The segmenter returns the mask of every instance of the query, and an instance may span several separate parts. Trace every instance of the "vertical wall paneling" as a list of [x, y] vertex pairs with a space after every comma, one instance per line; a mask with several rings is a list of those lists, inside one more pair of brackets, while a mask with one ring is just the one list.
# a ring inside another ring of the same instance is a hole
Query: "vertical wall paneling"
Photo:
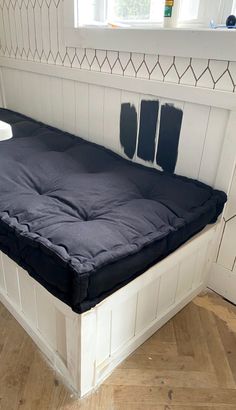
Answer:
[[16, 52], [17, 48], [17, 44], [16, 29], [14, 12], [14, 8], [12, 2], [10, 2], [9, 5], [9, 21], [10, 25], [11, 41], [11, 53], [12, 57], [15, 57]]
[[34, 83], [34, 74], [33, 74], [29, 72], [23, 72], [21, 73], [22, 85], [22, 93], [25, 104], [24, 114], [34, 118], [34, 101], [32, 97], [32, 86]]
[[[24, 107], [24, 103], [25, 101], [22, 94], [22, 77], [26, 78], [24, 77], [28, 74], [18, 70], [2, 68], [1, 73], [0, 79], [1, 83], [2, 94], [5, 94], [5, 103], [8, 109], [19, 111], [19, 112], [23, 113], [22, 107]], [[24, 112], [27, 111], [27, 107], [25, 106]], [[23, 92], [25, 91], [23, 88]]]
[[28, 18], [29, 32], [30, 33], [29, 40], [29, 57], [28, 55], [29, 60], [34, 60], [34, 56], [36, 51], [36, 40], [35, 29], [34, 10], [33, 5], [29, 0], [27, 10], [28, 14]]
[[20, 106], [21, 108], [22, 96], [22, 72], [17, 70], [12, 70], [11, 83], [12, 100], [11, 103], [11, 109], [16, 111], [20, 111], [19, 108]]
[[41, 16], [42, 16], [41, 12], [41, 8], [38, 2], [37, 3], [36, 1], [34, 10], [35, 20], [35, 30], [36, 48], [37, 50], [35, 56], [35, 60], [38, 61], [40, 60], [43, 50], [42, 28], [42, 23]]
[[119, 136], [120, 128], [120, 114], [121, 98], [121, 94], [120, 90], [109, 88], [105, 88], [104, 99], [104, 145], [119, 154], [120, 150]]
[[103, 120], [104, 116], [104, 87], [97, 86], [93, 85], [89, 85], [89, 140], [93, 142], [98, 144], [103, 145], [104, 128], [104, 124]]
[[[11, 40], [10, 25], [8, 9], [7, 10], [6, 4], [4, 8], [3, 6], [3, 27], [5, 35], [5, 43], [8, 50], [9, 53], [11, 49]], [[23, 12], [23, 9], [22, 10]]]
[[[36, 86], [37, 82], [35, 85], [34, 78], [36, 78], [33, 73], [29, 73], [24, 71], [21, 71], [20, 76], [20, 92], [19, 99], [20, 103], [22, 100], [22, 106], [23, 114], [27, 115], [30, 117], [34, 117], [34, 109], [38, 108], [34, 106], [34, 101], [35, 101], [34, 97], [32, 95], [34, 91], [35, 90], [37, 97], [38, 95], [37, 102], [38, 102], [40, 107], [42, 106], [42, 100], [41, 95], [42, 97], [43, 90], [42, 88], [38, 88], [42, 85], [40, 83], [44, 76], [37, 77], [39, 82], [38, 87]], [[37, 114], [35, 114], [42, 118], [43, 118], [43, 114], [42, 116], [43, 111], [39, 108], [37, 112]], [[49, 119], [49, 116], [46, 116], [45, 120]], [[45, 89], [45, 97], [47, 92]]]
[[41, 9], [42, 29], [42, 41], [43, 45], [42, 60], [43, 62], [47, 62], [48, 56], [49, 58], [50, 48], [50, 29], [49, 12], [48, 5], [46, 1], [45, 0], [42, 4]]
[[[30, 117], [39, 120], [41, 119], [42, 111], [44, 108], [44, 104], [42, 100], [42, 99], [38, 98], [39, 92], [39, 88], [40, 84], [38, 81], [38, 76], [33, 73], [27, 73], [25, 80], [27, 84], [27, 89], [26, 87], [27, 95], [27, 105], [28, 109], [30, 112]], [[41, 92], [40, 95], [42, 95]]]
[[63, 4], [62, 2], [58, 2], [58, 6], [57, 11], [58, 11], [57, 15], [58, 35], [58, 53], [56, 61], [56, 64], [62, 64], [62, 63], [64, 60], [66, 52], [66, 49], [64, 39], [64, 19], [63, 8]]
[[19, 58], [23, 49], [24, 46], [23, 41], [22, 20], [21, 22], [21, 10], [19, 2], [16, 2], [15, 5], [15, 25], [16, 29], [17, 45], [17, 49], [16, 54], [17, 58]]
[[75, 108], [76, 114], [75, 112], [76, 122], [76, 135], [87, 140], [88, 140], [89, 134], [88, 136], [89, 130], [89, 88], [88, 84], [84, 83], [76, 82], [75, 85]]
[[4, 19], [3, 10], [0, 6], [0, 32], [1, 46], [4, 51], [6, 47], [6, 45], [5, 31], [4, 26]]
[[51, 56], [50, 56], [53, 61], [53, 63], [56, 59], [57, 54], [58, 50], [58, 36], [57, 17], [57, 9], [55, 4], [54, 1], [51, 1], [49, 7], [49, 12], [50, 32], [50, 52]]
[[60, 129], [64, 129], [64, 120], [63, 101], [63, 96], [62, 79], [56, 77], [52, 77], [50, 78], [51, 88], [51, 95], [52, 117], [52, 125]]
[[[234, 131], [236, 124], [234, 113], [224, 109], [174, 100], [161, 99], [154, 96], [94, 85], [26, 71], [3, 67], [2, 72], [2, 83], [5, 93], [6, 106], [10, 109], [17, 111], [53, 126], [60, 128], [96, 143], [107, 147], [125, 157], [147, 166], [161, 168], [155, 161], [158, 153], [162, 119], [160, 113], [163, 106], [172, 106], [173, 110], [183, 110], [183, 118], [178, 147], [178, 155], [175, 173], [198, 179], [215, 187], [227, 191], [232, 171], [232, 166], [235, 159], [234, 144]], [[140, 138], [144, 147], [147, 142], [149, 153], [153, 150], [153, 135], [152, 142], [146, 139], [144, 132], [140, 137], [140, 111], [142, 101], [151, 101], [159, 101], [159, 112], [156, 130], [154, 162], [145, 160], [146, 156], [140, 154]], [[135, 121], [135, 126], [132, 130], [132, 142], [128, 141], [130, 136], [127, 131], [127, 124], [123, 123], [123, 141], [121, 145], [121, 121], [122, 103], [128, 106], [135, 115], [130, 117], [130, 121]], [[167, 157], [172, 155], [173, 147], [170, 141], [165, 148]], [[224, 158], [220, 164], [221, 153]], [[3, 100], [1, 105], [5, 104]]]
[[75, 112], [75, 85], [74, 81], [68, 80], [63, 80], [62, 86], [63, 92], [63, 99], [64, 125], [64, 129], [72, 134], [75, 134], [76, 130], [75, 123], [76, 119]]
[[179, 151], [177, 163], [175, 171], [177, 174], [184, 175], [194, 178], [198, 177], [202, 155], [203, 155], [203, 151], [208, 123], [210, 107], [206, 106], [189, 103], [186, 103], [184, 107], [184, 112], [181, 132], [179, 144]]
[[7, 69], [4, 76], [6, 83], [10, 82], [10, 86], [7, 86], [6, 99], [7, 108], [18, 111], [23, 114], [30, 116], [34, 116], [33, 106], [34, 102], [34, 98], [32, 95], [33, 92], [32, 87], [34, 74], [22, 71], [12, 70]]
[[219, 162], [227, 125], [228, 119], [228, 111], [220, 108], [212, 107], [210, 112], [208, 125], [207, 130], [205, 143], [201, 161], [200, 169], [198, 177], [199, 180], [210, 185], [214, 185], [216, 177], [217, 169], [217, 165]]
[[[20, 82], [21, 92], [21, 97], [20, 112], [26, 115], [30, 116], [31, 114], [31, 94], [30, 96], [31, 91], [29, 88], [28, 77], [29, 79], [28, 72], [22, 71], [21, 70], [19, 78], [21, 83]], [[39, 100], [41, 99], [41, 95], [42, 89], [40, 89]], [[42, 77], [42, 76], [40, 76], [39, 79], [40, 82]]]
[[47, 124], [52, 125], [52, 110], [51, 89], [51, 85], [50, 80], [52, 79], [48, 76], [41, 75], [40, 77], [40, 81], [39, 86], [41, 87], [39, 91], [40, 97], [40, 101], [42, 109], [41, 116], [42, 114], [42, 122], [46, 123]]
[[12, 74], [13, 70], [2, 68], [2, 79], [4, 84], [5, 92], [5, 96], [6, 104], [8, 108], [12, 109], [13, 102], [14, 100], [14, 96], [15, 84], [13, 84]]
[[23, 43], [24, 48], [23, 46], [22, 56], [26, 59], [29, 53], [29, 49], [30, 45], [29, 40], [29, 33], [28, 18], [27, 7], [25, 2], [22, 2], [21, 11], [21, 21], [22, 25]]
[[136, 77], [140, 79], [150, 80], [155, 83], [162, 82], [184, 85], [195, 87], [203, 87], [213, 90], [221, 90], [233, 93], [235, 89], [235, 61], [222, 60], [219, 52], [217, 60], [203, 60], [199, 58], [194, 58], [194, 50], [192, 56], [185, 57], [158, 55], [157, 52], [151, 55], [132, 52], [124, 52], [100, 50], [90, 49], [91, 55], [97, 53], [98, 58], [85, 59], [88, 49], [81, 48], [65, 47], [64, 34], [65, 22], [63, 16], [64, 6], [66, 2], [65, 8], [72, 6], [72, 0], [69, 0], [67, 5], [66, 0], [1, 0], [0, 5], [0, 52], [2, 56], [25, 60], [39, 61], [50, 64], [57, 64], [71, 67], [74, 56], [79, 68], [110, 73], [114, 75], [123, 75], [127, 77]]

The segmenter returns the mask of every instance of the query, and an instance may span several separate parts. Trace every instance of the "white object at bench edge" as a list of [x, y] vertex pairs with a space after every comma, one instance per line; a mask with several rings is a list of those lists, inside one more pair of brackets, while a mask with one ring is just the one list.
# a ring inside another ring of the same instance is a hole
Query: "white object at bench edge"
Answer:
[[8, 139], [12, 138], [12, 129], [10, 124], [6, 123], [7, 122], [0, 121], [0, 141], [8, 140]]

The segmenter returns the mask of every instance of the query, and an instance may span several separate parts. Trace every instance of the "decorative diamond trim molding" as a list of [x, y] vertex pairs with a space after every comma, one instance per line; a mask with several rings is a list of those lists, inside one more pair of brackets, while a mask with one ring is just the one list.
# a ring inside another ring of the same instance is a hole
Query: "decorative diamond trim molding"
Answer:
[[1, 56], [64, 66], [107, 73], [116, 75], [141, 78], [164, 82], [193, 86], [232, 92], [236, 91], [236, 62], [225, 61], [164, 56], [101, 50], [72, 48], [65, 48], [63, 41], [63, 0], [0, 0], [0, 52]]

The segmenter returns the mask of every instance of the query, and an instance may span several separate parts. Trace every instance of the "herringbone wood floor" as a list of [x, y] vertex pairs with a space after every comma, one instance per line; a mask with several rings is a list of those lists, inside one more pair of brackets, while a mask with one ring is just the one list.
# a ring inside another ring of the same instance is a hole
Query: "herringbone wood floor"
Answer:
[[212, 293], [197, 298], [184, 309], [152, 337], [124, 362], [100, 388], [96, 393], [81, 401], [77, 401], [63, 385], [47, 364], [31, 340], [4, 307], [0, 303], [0, 409], [5, 410], [52, 410], [56, 409], [69, 410], [201, 410], [236, 410], [236, 308]]

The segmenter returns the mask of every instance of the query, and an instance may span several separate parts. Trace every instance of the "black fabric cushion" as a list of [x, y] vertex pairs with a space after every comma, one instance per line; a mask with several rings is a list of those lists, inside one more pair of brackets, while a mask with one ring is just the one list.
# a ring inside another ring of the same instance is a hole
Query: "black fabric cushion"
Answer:
[[13, 139], [0, 143], [0, 248], [52, 293], [72, 307], [74, 311], [81, 313], [89, 309], [110, 294], [142, 273], [149, 267], [167, 255], [208, 224], [215, 222], [226, 200], [226, 195], [194, 180], [167, 174], [137, 165], [123, 159], [106, 149], [13, 112], [0, 109], [0, 120], [11, 123], [13, 131]]

